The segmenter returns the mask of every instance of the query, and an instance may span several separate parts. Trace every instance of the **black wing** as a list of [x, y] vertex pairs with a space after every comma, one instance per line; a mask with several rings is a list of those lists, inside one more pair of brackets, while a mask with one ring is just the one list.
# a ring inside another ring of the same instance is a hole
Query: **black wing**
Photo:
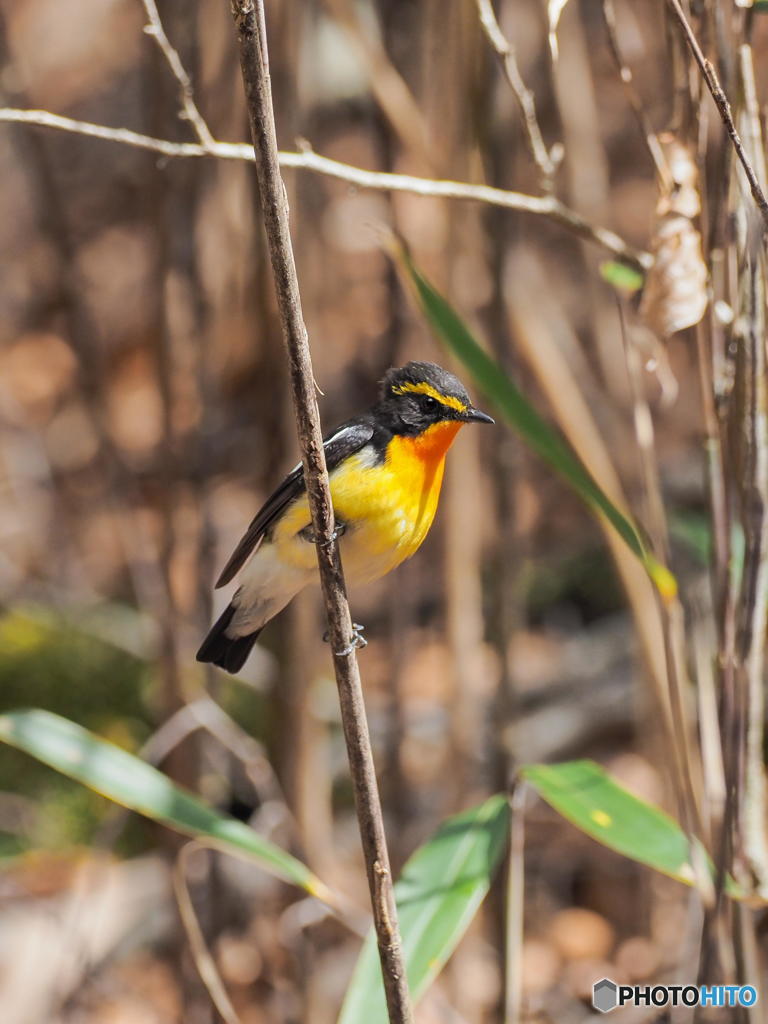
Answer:
[[[231, 581], [258, 546], [264, 535], [291, 502], [304, 492], [305, 488], [302, 465], [298, 465], [285, 479], [269, 498], [254, 518], [220, 575], [215, 585], [217, 589]], [[374, 432], [372, 423], [365, 420], [355, 420], [340, 427], [324, 441], [324, 447], [327, 467], [330, 473], [345, 458], [358, 451], [370, 441]]]

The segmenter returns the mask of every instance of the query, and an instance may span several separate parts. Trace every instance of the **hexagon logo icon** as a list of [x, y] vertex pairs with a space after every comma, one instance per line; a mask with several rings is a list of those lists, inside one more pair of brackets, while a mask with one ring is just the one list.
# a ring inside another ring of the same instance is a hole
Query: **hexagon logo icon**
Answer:
[[606, 977], [593, 984], [592, 1006], [600, 1012], [605, 1013], [614, 1009], [617, 1005], [617, 994], [618, 988], [616, 983]]

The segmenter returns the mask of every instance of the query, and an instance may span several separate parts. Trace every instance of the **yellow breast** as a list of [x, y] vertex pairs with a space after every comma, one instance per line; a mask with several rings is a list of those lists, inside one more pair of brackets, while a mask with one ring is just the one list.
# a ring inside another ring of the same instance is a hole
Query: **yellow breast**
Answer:
[[[345, 576], [353, 582], [367, 582], [381, 577], [414, 553], [422, 543], [434, 519], [442, 483], [445, 455], [461, 425], [456, 421], [434, 425], [418, 437], [395, 436], [389, 444], [384, 462], [376, 465], [368, 448], [350, 457], [330, 475], [332, 499], [336, 516], [347, 527], [340, 543]], [[274, 531], [274, 542], [280, 550], [281, 557], [292, 565], [313, 568], [316, 563], [313, 546], [297, 535], [310, 521], [307, 501], [304, 497], [290, 509]]]

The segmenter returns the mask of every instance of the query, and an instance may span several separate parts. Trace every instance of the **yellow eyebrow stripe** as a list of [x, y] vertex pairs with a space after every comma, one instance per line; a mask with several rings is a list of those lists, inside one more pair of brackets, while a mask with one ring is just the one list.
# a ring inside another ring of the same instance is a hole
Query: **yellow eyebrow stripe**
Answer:
[[418, 383], [406, 383], [393, 388], [394, 393], [399, 394], [410, 393], [423, 394], [433, 398], [445, 405], [458, 411], [463, 412], [467, 411], [467, 406], [460, 400], [452, 396], [447, 396], [442, 394], [435, 388], [431, 385], [425, 382]]

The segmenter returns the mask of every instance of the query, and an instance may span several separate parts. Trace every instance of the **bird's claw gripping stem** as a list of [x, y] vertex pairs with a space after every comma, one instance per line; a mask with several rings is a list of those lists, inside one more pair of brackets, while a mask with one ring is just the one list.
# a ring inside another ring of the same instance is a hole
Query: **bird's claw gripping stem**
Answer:
[[[352, 637], [350, 643], [340, 650], [333, 652], [336, 657], [345, 657], [352, 653], [354, 650], [364, 648], [368, 642], [363, 635], [365, 626], [356, 623], [352, 623]], [[326, 631], [323, 636], [324, 642], [329, 642], [329, 633]]]
[[346, 523], [339, 521], [337, 521], [334, 529], [331, 536], [331, 543], [338, 541], [342, 537], [346, 531]]
[[[333, 531], [330, 540], [320, 546], [327, 546], [332, 543], [338, 541], [346, 532], [346, 525], [343, 521], [337, 520]], [[316, 534], [311, 524], [300, 530], [299, 534], [302, 538], [309, 543], [316, 544]]]

